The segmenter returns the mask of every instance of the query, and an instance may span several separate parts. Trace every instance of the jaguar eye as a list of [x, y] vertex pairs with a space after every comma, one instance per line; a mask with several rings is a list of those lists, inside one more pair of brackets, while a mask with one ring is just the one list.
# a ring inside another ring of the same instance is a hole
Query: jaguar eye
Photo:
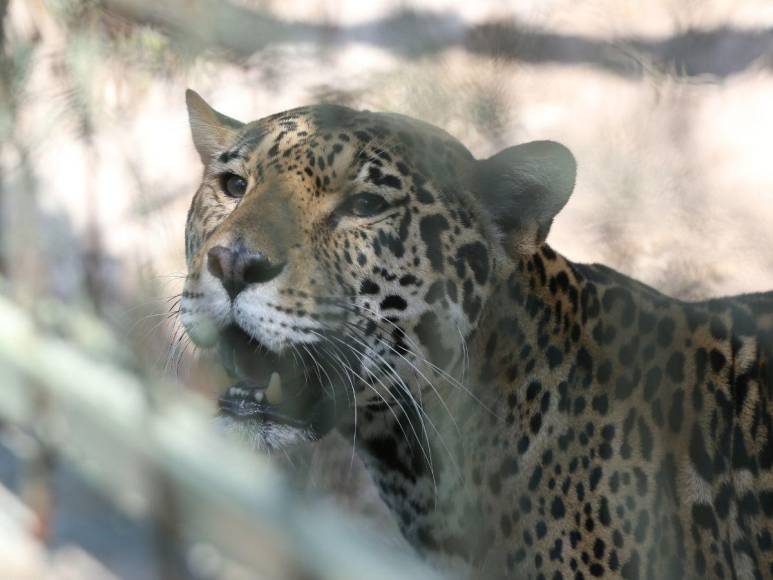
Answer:
[[243, 197], [246, 191], [247, 185], [247, 181], [242, 177], [234, 174], [226, 173], [221, 178], [221, 185], [224, 192], [230, 197], [239, 198]]
[[384, 211], [388, 206], [387, 201], [379, 195], [370, 193], [362, 193], [350, 197], [345, 204], [345, 210], [352, 215], [359, 217], [370, 217], [378, 214]]

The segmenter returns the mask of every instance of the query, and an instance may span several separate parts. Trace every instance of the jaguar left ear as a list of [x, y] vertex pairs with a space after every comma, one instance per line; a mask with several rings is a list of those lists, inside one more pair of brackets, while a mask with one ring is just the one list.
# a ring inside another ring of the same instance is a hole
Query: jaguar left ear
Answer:
[[498, 226], [508, 236], [511, 246], [522, 252], [535, 251], [546, 238], [554, 218], [567, 202], [574, 188], [576, 172], [576, 164], [573, 154], [564, 146], [554, 141], [535, 141], [506, 149], [487, 159], [477, 161], [473, 176], [473, 189]]
[[186, 102], [188, 110], [191, 130], [194, 144], [205, 166], [214, 155], [223, 151], [232, 141], [244, 124], [221, 113], [209, 106], [199, 94], [189, 88], [186, 92]]

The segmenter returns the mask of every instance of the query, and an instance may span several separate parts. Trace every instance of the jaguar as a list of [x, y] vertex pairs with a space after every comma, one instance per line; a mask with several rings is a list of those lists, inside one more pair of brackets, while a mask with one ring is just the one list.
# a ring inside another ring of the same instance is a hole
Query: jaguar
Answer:
[[335, 429], [352, 441], [407, 541], [433, 566], [462, 578], [772, 578], [773, 567], [773, 291], [690, 303], [676, 299], [602, 265], [572, 263], [545, 243], [553, 220], [569, 199], [575, 185], [576, 160], [565, 146], [548, 140], [519, 144], [481, 160], [445, 131], [410, 117], [327, 104], [297, 108], [245, 124], [216, 111], [191, 90], [186, 97], [193, 140], [205, 170], [186, 221], [187, 276], [182, 297], [181, 320], [194, 344], [217, 352], [233, 383], [218, 400], [219, 420], [263, 450], [285, 449], [301, 441], [316, 441]]

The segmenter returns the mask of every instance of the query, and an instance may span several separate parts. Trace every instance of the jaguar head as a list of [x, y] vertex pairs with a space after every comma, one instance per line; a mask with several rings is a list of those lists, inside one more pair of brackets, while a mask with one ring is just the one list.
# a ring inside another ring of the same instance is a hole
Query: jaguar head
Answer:
[[204, 165], [203, 179], [190, 207], [186, 228], [187, 275], [181, 306], [182, 323], [191, 338], [199, 347], [216, 349], [235, 383], [219, 398], [220, 413], [230, 424], [251, 432], [261, 446], [274, 447], [299, 438], [319, 438], [340, 421], [350, 420], [355, 409], [395, 409], [415, 403], [455, 372], [464, 359], [465, 343], [480, 321], [504, 265], [542, 242], [553, 218], [573, 190], [575, 166], [570, 152], [555, 142], [536, 142], [507, 149], [488, 159], [477, 161], [463, 145], [439, 128], [401, 115], [356, 111], [331, 104], [299, 108], [243, 124], [213, 110], [191, 90], [187, 97], [193, 141]]

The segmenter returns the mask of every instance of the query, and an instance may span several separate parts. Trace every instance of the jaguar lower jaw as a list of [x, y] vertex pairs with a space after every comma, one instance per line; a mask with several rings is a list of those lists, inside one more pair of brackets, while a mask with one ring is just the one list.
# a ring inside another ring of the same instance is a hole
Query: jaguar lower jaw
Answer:
[[228, 388], [218, 401], [219, 414], [238, 421], [270, 422], [305, 429], [309, 428], [310, 421], [304, 417], [295, 416], [300, 409], [293, 409], [288, 405], [282, 403], [281, 379], [279, 373], [273, 372], [268, 386], [264, 389], [251, 384], [247, 381], [240, 381]]
[[319, 439], [330, 431], [336, 424], [338, 413], [333, 399], [325, 394], [320, 385], [305, 385], [295, 392], [292, 385], [283, 386], [281, 375], [273, 371], [267, 385], [260, 387], [250, 380], [240, 380], [226, 390], [218, 401], [218, 415], [234, 422], [252, 426], [259, 429], [261, 425], [283, 426], [296, 429], [303, 432], [314, 439]]

